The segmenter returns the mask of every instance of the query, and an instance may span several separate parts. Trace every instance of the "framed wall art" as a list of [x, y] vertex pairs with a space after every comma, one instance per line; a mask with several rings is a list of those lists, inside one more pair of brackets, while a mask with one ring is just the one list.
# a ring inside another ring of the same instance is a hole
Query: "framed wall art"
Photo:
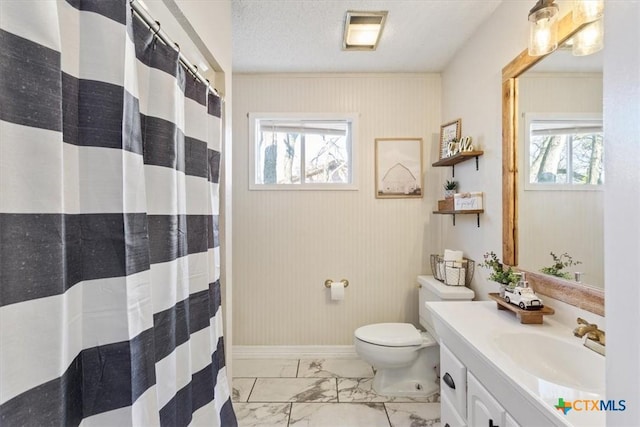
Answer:
[[376, 198], [421, 198], [423, 194], [422, 187], [422, 138], [377, 138], [375, 142], [375, 162]]
[[458, 119], [451, 122], [441, 125], [439, 145], [439, 159], [445, 158], [449, 156], [449, 143], [454, 139], [459, 140], [461, 136], [461, 119]]

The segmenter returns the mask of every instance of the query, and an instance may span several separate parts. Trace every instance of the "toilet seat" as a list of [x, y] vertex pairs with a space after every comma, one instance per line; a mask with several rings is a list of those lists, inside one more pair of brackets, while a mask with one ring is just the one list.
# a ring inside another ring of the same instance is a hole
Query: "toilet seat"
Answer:
[[411, 324], [405, 323], [380, 323], [363, 326], [355, 330], [355, 337], [360, 340], [371, 344], [390, 347], [406, 347], [423, 345], [424, 339], [420, 331]]

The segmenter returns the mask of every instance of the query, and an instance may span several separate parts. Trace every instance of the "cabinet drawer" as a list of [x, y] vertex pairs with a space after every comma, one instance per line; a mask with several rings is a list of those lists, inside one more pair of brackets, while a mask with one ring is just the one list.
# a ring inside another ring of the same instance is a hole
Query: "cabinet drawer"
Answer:
[[467, 386], [467, 372], [466, 368], [453, 354], [445, 345], [441, 344], [440, 356], [440, 376], [441, 396], [447, 398], [457, 413], [464, 419], [467, 417], [467, 398], [466, 394]]
[[445, 427], [466, 427], [467, 425], [463, 417], [455, 410], [453, 405], [448, 398], [441, 394], [441, 419], [440, 426]]

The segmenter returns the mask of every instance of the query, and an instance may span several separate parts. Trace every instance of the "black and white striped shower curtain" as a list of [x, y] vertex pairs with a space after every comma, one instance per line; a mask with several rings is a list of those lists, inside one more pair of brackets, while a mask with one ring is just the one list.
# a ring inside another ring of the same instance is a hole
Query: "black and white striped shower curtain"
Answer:
[[180, 66], [176, 50], [161, 43], [132, 13], [126, 0], [0, 0], [0, 425], [67, 426], [236, 425], [225, 367], [222, 325], [218, 228], [218, 185], [221, 143], [221, 100]]

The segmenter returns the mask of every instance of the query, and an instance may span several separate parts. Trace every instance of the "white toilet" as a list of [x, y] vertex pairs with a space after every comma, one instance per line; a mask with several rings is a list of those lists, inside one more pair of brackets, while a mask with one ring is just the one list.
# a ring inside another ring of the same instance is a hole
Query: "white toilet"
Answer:
[[409, 323], [380, 323], [363, 326], [357, 329], [354, 334], [355, 349], [359, 356], [375, 368], [373, 388], [377, 394], [389, 396], [427, 396], [438, 390], [439, 356], [438, 339], [433, 326], [430, 313], [424, 303], [428, 301], [471, 301], [475, 295], [471, 289], [461, 286], [448, 286], [430, 276], [418, 276], [419, 290], [419, 311], [420, 323], [428, 332], [421, 332]]

